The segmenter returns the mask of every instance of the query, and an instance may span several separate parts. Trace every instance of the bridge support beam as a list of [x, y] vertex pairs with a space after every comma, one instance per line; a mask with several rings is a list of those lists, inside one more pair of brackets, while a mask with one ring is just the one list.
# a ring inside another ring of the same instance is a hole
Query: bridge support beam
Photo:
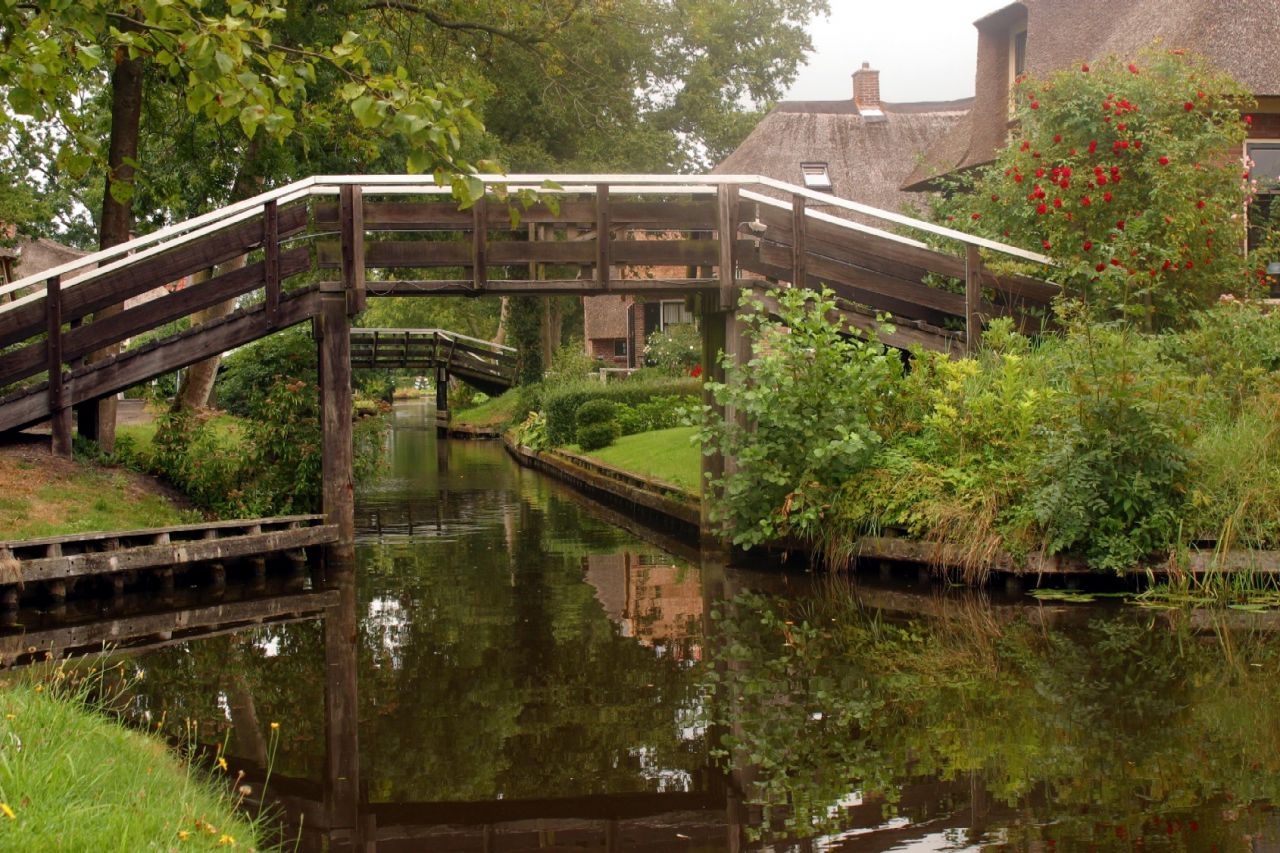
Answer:
[[327, 523], [338, 525], [339, 541], [331, 549], [337, 556], [353, 556], [355, 533], [353, 467], [353, 403], [351, 379], [349, 323], [346, 289], [340, 281], [321, 283], [320, 314], [320, 397], [323, 444], [322, 472], [323, 486], [323, 510]]

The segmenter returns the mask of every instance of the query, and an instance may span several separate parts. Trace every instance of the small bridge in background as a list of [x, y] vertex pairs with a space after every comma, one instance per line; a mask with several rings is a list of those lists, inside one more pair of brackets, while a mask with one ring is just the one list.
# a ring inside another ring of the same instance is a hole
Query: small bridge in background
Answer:
[[[293, 183], [0, 288], [0, 420], [0, 434], [50, 420], [55, 454], [70, 454], [72, 409], [299, 323], [312, 322], [318, 342], [324, 432], [324, 507], [345, 547], [354, 541], [351, 460], [352, 365], [441, 365], [442, 346], [451, 347], [444, 369], [474, 382], [510, 385], [508, 353], [427, 329], [394, 345], [390, 330], [352, 330], [350, 321], [372, 297], [545, 295], [686, 297], [700, 313], [706, 376], [723, 381], [720, 352], [738, 364], [748, 359], [744, 327], [735, 310], [742, 291], [781, 283], [830, 286], [840, 301], [842, 321], [852, 330], [872, 328], [879, 313], [891, 313], [895, 328], [884, 343], [963, 354], [987, 319], [1008, 315], [1025, 332], [1041, 328], [1058, 288], [1033, 277], [995, 274], [985, 266], [980, 251], [1044, 266], [1045, 256], [759, 176], [516, 175], [483, 177], [486, 193], [469, 209], [459, 209], [444, 189], [413, 175], [316, 177]], [[97, 312], [244, 255], [246, 265], [105, 317]], [[183, 319], [189, 327], [99, 360], [88, 356]], [[232, 299], [239, 308], [227, 317], [200, 323], [192, 315]], [[513, 191], [535, 190], [539, 201], [525, 205]], [[70, 281], [63, 277], [94, 263], [97, 268]], [[709, 471], [723, 470], [723, 459], [706, 457]], [[957, 247], [953, 254], [931, 247], [944, 242]]]

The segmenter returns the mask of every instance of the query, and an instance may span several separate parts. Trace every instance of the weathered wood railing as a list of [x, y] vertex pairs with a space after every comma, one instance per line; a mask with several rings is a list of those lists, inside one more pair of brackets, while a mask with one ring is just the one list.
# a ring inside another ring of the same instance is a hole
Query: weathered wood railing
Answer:
[[429, 370], [439, 368], [472, 382], [498, 389], [509, 388], [515, 381], [517, 351], [513, 348], [439, 329], [390, 329], [356, 328], [351, 330], [351, 359], [353, 368], [406, 369]]
[[[539, 294], [701, 296], [707, 365], [718, 364], [717, 352], [740, 353], [740, 334], [728, 326], [713, 328], [733, 312], [739, 290], [766, 280], [827, 284], [843, 301], [855, 329], [860, 311], [888, 312], [909, 328], [892, 343], [946, 350], [972, 344], [985, 318], [1011, 315], [1026, 329], [1038, 322], [1057, 288], [1030, 277], [994, 275], [982, 265], [979, 249], [1039, 265], [1049, 261], [1038, 254], [758, 176], [517, 175], [482, 178], [487, 193], [468, 209], [459, 209], [444, 189], [412, 176], [313, 177], [0, 287], [0, 392], [0, 433], [51, 419], [55, 452], [70, 453], [71, 406], [97, 399], [306, 320], [316, 320], [323, 379], [327, 505], [350, 502], [350, 316], [362, 310], [369, 296]], [[238, 302], [236, 313], [88, 364], [85, 357], [232, 299]], [[100, 311], [242, 256], [246, 264], [102, 318]], [[846, 218], [869, 219], [960, 246], [959, 256], [937, 251], [921, 241]], [[453, 343], [480, 374], [494, 357], [469, 351]], [[964, 282], [958, 294], [928, 285], [934, 275]], [[543, 194], [527, 208], [509, 192], [523, 187]], [[354, 535], [350, 512], [343, 511], [342, 541]], [[430, 277], [416, 278], [411, 270], [430, 270]]]

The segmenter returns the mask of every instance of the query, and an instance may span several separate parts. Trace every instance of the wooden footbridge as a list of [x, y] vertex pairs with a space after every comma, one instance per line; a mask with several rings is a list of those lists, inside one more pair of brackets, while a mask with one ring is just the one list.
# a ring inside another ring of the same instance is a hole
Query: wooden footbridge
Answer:
[[[351, 321], [373, 296], [556, 294], [691, 298], [701, 314], [707, 375], [719, 379], [718, 352], [743, 360], [742, 325], [733, 313], [741, 290], [770, 282], [824, 284], [835, 290], [851, 328], [868, 328], [881, 311], [892, 315], [896, 328], [885, 342], [959, 353], [974, 340], [985, 319], [1009, 315], [1026, 331], [1041, 324], [1057, 288], [1031, 277], [994, 275], [983, 263], [981, 252], [1041, 265], [1049, 261], [1038, 254], [758, 176], [515, 175], [483, 178], [487, 191], [477, 203], [461, 211], [445, 190], [414, 176], [317, 177], [291, 184], [0, 288], [0, 434], [51, 420], [54, 453], [70, 454], [71, 409], [302, 322], [314, 322], [322, 380], [325, 514], [347, 546], [353, 541], [350, 374], [353, 363], [392, 364], [381, 330], [352, 332]], [[182, 331], [95, 361], [95, 354], [176, 321], [188, 323]], [[478, 354], [455, 335], [449, 368], [462, 374], [464, 360], [503, 365], [505, 356]], [[171, 292], [163, 286], [244, 255], [245, 266]], [[239, 308], [224, 318], [198, 324], [192, 315], [233, 299]], [[162, 295], [105, 317], [98, 312], [144, 294]], [[525, 207], [512, 192], [523, 187], [539, 191], [542, 201]], [[406, 342], [397, 365], [425, 355]], [[880, 223], [878, 228], [831, 214], [832, 210]], [[499, 384], [496, 373], [472, 378]], [[74, 269], [97, 268], [68, 281]], [[952, 254], [930, 247], [949, 243]]]

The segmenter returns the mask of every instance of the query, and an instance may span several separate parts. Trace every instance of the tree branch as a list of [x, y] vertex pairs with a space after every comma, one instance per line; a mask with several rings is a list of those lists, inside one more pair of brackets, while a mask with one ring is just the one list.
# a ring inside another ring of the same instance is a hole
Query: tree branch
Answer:
[[420, 15], [441, 29], [469, 32], [478, 32], [501, 38], [528, 48], [548, 43], [546, 38], [523, 35], [517, 31], [479, 22], [458, 20], [451, 19], [410, 0], [373, 0], [362, 7], [364, 11], [384, 11], [395, 10]]

